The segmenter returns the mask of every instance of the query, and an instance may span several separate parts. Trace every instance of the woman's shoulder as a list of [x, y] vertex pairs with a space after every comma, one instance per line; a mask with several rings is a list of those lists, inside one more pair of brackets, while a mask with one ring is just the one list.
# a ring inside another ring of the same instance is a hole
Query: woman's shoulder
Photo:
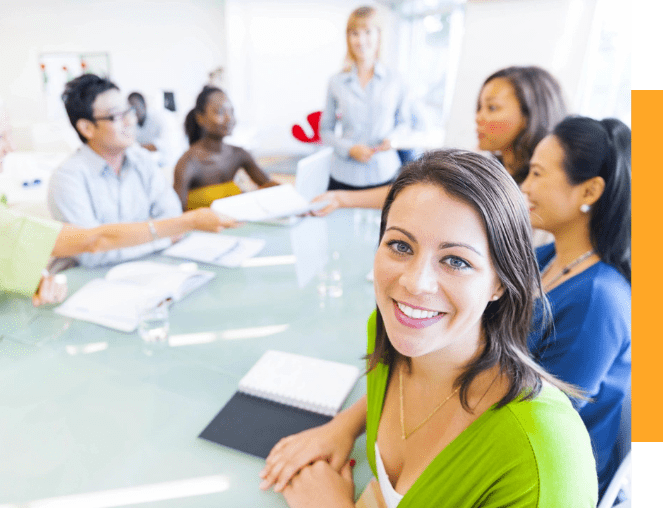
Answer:
[[544, 385], [537, 396], [526, 400], [518, 398], [503, 407], [508, 409], [510, 414], [520, 422], [521, 431], [528, 434], [533, 431], [542, 432], [559, 427], [559, 422], [569, 422], [572, 429], [580, 430], [584, 429], [584, 424], [573, 407], [568, 397], [558, 388], [544, 382]]
[[332, 75], [329, 79], [329, 88], [333, 90], [342, 87], [346, 87], [351, 80], [353, 75], [353, 70], [351, 69], [349, 70], [342, 70]]
[[606, 296], [621, 297], [627, 293], [630, 300], [631, 286], [627, 280], [615, 267], [603, 262], [596, 263], [596, 270], [593, 276], [593, 284], [594, 290]]
[[565, 306], [571, 305], [578, 311], [589, 312], [593, 310], [603, 312], [607, 309], [620, 312], [620, 310], [630, 309], [631, 291], [631, 286], [621, 273], [612, 266], [601, 261], [596, 263], [552, 290], [549, 295], [554, 304], [560, 309]]
[[199, 161], [199, 148], [197, 147], [197, 143], [194, 143], [181, 155], [176, 164], [176, 168], [182, 168], [186, 167], [192, 163]]
[[631, 286], [626, 279], [616, 268], [600, 261], [590, 269], [594, 268], [590, 279], [584, 283], [590, 288], [585, 292], [587, 300], [586, 306], [587, 310], [587, 319], [584, 325], [592, 331], [599, 322], [610, 324], [614, 331], [621, 330], [620, 334], [615, 333], [613, 338], [630, 336], [631, 306]]
[[525, 453], [536, 469], [538, 477], [540, 506], [593, 506], [598, 488], [595, 462], [589, 435], [583, 422], [566, 395], [555, 387], [546, 384], [539, 394], [531, 400], [515, 400], [496, 412], [501, 414], [498, 424], [501, 428], [502, 443], [522, 439], [529, 445]]
[[[580, 418], [564, 394], [550, 386], [545, 386], [536, 398], [529, 400], [516, 400], [498, 409], [489, 409], [477, 419], [436, 458], [415, 485], [421, 494], [419, 502], [430, 496], [427, 506], [440, 505], [446, 502], [451, 506], [479, 506], [494, 507], [503, 506], [551, 508], [555, 507], [588, 508], [596, 506], [598, 489], [595, 465], [588, 434]], [[457, 502], [453, 496], [462, 496]]]
[[397, 70], [384, 64], [383, 62], [379, 61], [375, 63], [375, 73], [384, 77], [389, 80], [395, 81], [400, 84], [404, 84], [405, 82], [401, 73]]
[[227, 152], [226, 152], [230, 157], [235, 158], [239, 158], [243, 159], [248, 158], [253, 158], [250, 153], [245, 149], [239, 146], [226, 144], [224, 142], [224, 147]]

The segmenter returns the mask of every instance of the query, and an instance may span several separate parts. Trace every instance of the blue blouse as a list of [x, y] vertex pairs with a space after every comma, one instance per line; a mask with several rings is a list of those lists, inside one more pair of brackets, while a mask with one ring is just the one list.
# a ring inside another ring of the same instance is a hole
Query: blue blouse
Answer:
[[[533, 328], [528, 339], [528, 345], [535, 359], [548, 371], [564, 381], [580, 387], [593, 401], [574, 401], [575, 406], [588, 429], [596, 458], [600, 495], [604, 492], [618, 464], [616, 444], [623, 400], [630, 386], [631, 368], [631, 285], [613, 266], [599, 262], [546, 293], [552, 308], [554, 332], [545, 339], [541, 330], [541, 307], [537, 306]], [[545, 267], [555, 254], [554, 243], [537, 248], [537, 256], [540, 268]]]
[[[334, 151], [331, 167], [331, 176], [339, 182], [359, 187], [382, 184], [393, 180], [401, 164], [395, 149], [375, 153], [368, 163], [361, 163], [349, 157], [349, 151], [355, 144], [363, 144], [372, 147], [379, 145], [385, 139], [389, 139], [409, 131], [412, 116], [410, 100], [405, 85], [396, 73], [386, 68], [381, 62], [376, 62], [374, 69], [374, 75], [365, 88], [361, 87], [356, 66], [348, 72], [342, 72], [333, 76], [330, 80], [326, 101], [320, 124], [320, 135], [324, 143], [333, 147]], [[337, 134], [336, 129], [337, 122], [341, 124], [341, 132]]]

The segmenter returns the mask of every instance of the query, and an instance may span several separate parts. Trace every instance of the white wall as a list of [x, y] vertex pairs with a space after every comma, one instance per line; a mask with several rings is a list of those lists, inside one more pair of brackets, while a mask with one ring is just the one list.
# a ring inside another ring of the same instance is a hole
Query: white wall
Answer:
[[[306, 114], [323, 107], [328, 77], [338, 70], [345, 51], [344, 27], [350, 11], [365, 2], [345, 0], [226, 0], [226, 15], [228, 42], [228, 88], [239, 118], [238, 126], [252, 129], [256, 149], [268, 152], [290, 152], [304, 149], [290, 134], [291, 124], [304, 122]], [[570, 111], [578, 110], [597, 0], [469, 0], [465, 6], [464, 31], [455, 91], [446, 129], [445, 145], [474, 148], [476, 144], [474, 117], [477, 96], [482, 82], [492, 72], [510, 65], [539, 65], [549, 70], [562, 83]], [[386, 25], [383, 58], [388, 65], [396, 67], [394, 40], [389, 40], [395, 18], [382, 8]]]
[[476, 147], [475, 122], [476, 102], [481, 85], [487, 76], [499, 69], [513, 65], [538, 65], [548, 70], [561, 82], [570, 112], [577, 111], [588, 45], [593, 25], [596, 0], [469, 0], [466, 6], [465, 21], [465, 30], [453, 103], [446, 132], [445, 145], [469, 148]]
[[14, 126], [15, 136], [19, 149], [30, 149], [32, 126], [46, 120], [46, 105], [39, 66], [39, 54], [45, 52], [106, 52], [110, 53], [111, 77], [126, 93], [135, 89], [144, 92], [148, 100], [164, 89], [175, 91], [178, 113], [185, 114], [205, 82], [209, 71], [226, 63], [223, 0], [150, 1], [124, 0], [0, 0], [0, 94], [4, 99]]
[[[357, 7], [368, 2], [357, 0], [226, 0], [226, 14], [228, 41], [228, 75], [227, 88], [238, 118], [237, 131], [250, 127], [254, 138], [252, 142], [258, 151], [281, 153], [308, 151], [310, 147], [294, 139], [291, 133], [292, 125], [297, 123], [306, 128], [306, 114], [323, 109], [329, 77], [340, 71], [346, 51], [345, 28], [349, 14]], [[386, 26], [392, 21], [387, 11], [381, 9]], [[391, 42], [387, 34], [382, 44], [387, 53]], [[388, 35], [392, 30], [386, 29]]]
[[[349, 12], [364, 2], [360, 0], [102, 0], [0, 0], [0, 96], [4, 97], [12, 119], [19, 148], [29, 148], [31, 127], [47, 117], [37, 56], [42, 52], [65, 51], [109, 51], [113, 78], [125, 91], [140, 89], [150, 98], [163, 89], [175, 90], [180, 119], [188, 111], [212, 68], [226, 66], [225, 85], [238, 113], [238, 135], [244, 131], [253, 135], [250, 145], [260, 153], [289, 153], [308, 150], [291, 136], [291, 125], [305, 122], [306, 114], [322, 109], [329, 77], [339, 70], [345, 51], [345, 26]], [[491, 72], [506, 66], [535, 64], [547, 68], [561, 81], [572, 111], [576, 109], [597, 0], [469, 0], [466, 6], [465, 25], [455, 92], [447, 127], [446, 146], [475, 147], [474, 116], [476, 99], [481, 83]], [[382, 8], [386, 24], [383, 59], [395, 67], [393, 18]]]

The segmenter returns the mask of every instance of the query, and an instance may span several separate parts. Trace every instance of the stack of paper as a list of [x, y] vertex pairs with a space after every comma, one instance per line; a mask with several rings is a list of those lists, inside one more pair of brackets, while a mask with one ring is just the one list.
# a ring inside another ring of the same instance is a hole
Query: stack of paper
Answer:
[[302, 215], [325, 206], [327, 203], [310, 203], [305, 199], [289, 183], [216, 200], [212, 203], [211, 207], [215, 212], [229, 216], [239, 221], [267, 221], [291, 216]]
[[239, 267], [243, 261], [254, 256], [261, 251], [265, 244], [263, 239], [246, 238], [227, 235], [221, 235], [213, 233], [193, 232], [184, 239], [164, 251], [164, 255], [228, 267]]

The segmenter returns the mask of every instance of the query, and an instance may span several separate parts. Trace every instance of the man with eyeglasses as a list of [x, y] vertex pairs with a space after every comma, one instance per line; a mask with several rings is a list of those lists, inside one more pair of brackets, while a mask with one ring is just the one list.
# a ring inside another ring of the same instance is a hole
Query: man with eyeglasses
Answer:
[[[54, 219], [90, 229], [103, 224], [147, 221], [179, 216], [182, 212], [180, 201], [149, 153], [135, 143], [136, 116], [116, 85], [107, 79], [91, 74], [84, 74], [67, 83], [62, 96], [69, 119], [84, 144], [52, 174], [48, 191], [48, 207]], [[159, 237], [153, 226], [151, 230], [154, 241], [143, 245], [99, 253], [86, 253], [76, 257], [82, 265], [90, 267], [115, 263], [145, 255], [168, 246], [171, 240]]]

